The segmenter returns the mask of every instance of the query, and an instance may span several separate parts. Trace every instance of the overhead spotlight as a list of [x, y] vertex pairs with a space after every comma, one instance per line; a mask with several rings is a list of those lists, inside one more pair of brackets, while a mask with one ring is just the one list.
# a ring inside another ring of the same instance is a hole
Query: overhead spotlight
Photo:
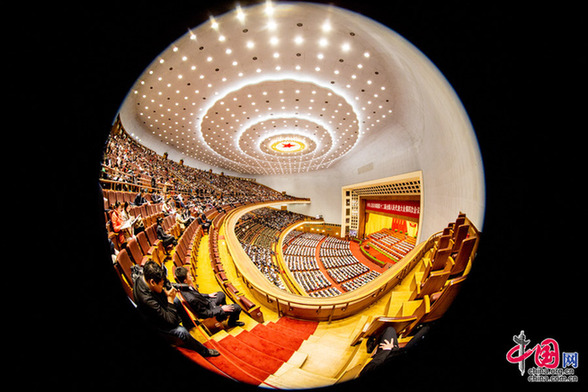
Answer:
[[266, 1], [265, 11], [266, 15], [271, 16], [273, 15], [274, 11], [273, 5], [272, 4], [270, 0]]
[[323, 32], [327, 32], [331, 31], [332, 27], [329, 20], [327, 20], [322, 24], [321, 28]]
[[243, 22], [245, 18], [245, 14], [244, 14], [242, 9], [239, 4], [237, 7], [237, 19], [238, 19], [242, 22]]

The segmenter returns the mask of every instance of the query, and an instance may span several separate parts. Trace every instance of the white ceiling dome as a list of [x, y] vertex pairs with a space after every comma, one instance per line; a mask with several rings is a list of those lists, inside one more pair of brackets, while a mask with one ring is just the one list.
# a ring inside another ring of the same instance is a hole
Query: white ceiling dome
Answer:
[[449, 83], [425, 55], [393, 30], [362, 15], [333, 6], [301, 2], [291, 3], [266, 3], [238, 9], [214, 17], [183, 35], [153, 60], [133, 86], [119, 111], [124, 128], [142, 144], [160, 153], [169, 152], [172, 159], [184, 159], [189, 165], [203, 169], [212, 168], [233, 175], [251, 176], [272, 188], [311, 198], [314, 203], [301, 213], [324, 215], [331, 222], [341, 222], [340, 192], [341, 186], [418, 171], [423, 172], [423, 235], [433, 234], [463, 211], [478, 227], [482, 226], [485, 204], [485, 191], [483, 167], [477, 140], [466, 112]]
[[[389, 63], [379, 42], [358, 25], [350, 22], [348, 14], [359, 16], [335, 7], [305, 3], [286, 3], [274, 4], [268, 3], [236, 10], [210, 20], [185, 34], [158, 56], [139, 78], [123, 106], [122, 112], [133, 117], [133, 122], [139, 127], [132, 130], [139, 138], [146, 133], [187, 156], [219, 168], [246, 174], [266, 175], [305, 172], [326, 168], [358, 146], [363, 135], [378, 131], [393, 119], [398, 90], [394, 84], [396, 67]], [[286, 145], [297, 141], [296, 148], [271, 148], [281, 141]]]

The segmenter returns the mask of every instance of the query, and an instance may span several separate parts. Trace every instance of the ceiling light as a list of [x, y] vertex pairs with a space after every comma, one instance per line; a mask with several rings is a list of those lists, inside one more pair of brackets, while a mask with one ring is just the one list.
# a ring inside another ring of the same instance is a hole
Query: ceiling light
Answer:
[[328, 45], [328, 42], [326, 38], [321, 38], [319, 41], [319, 45], [322, 47], [324, 47]]
[[245, 15], [242, 10], [240, 6], [237, 6], [237, 13], [236, 17], [242, 22], [244, 21], [245, 17]]
[[268, 0], [266, 3], [265, 10], [266, 15], [271, 16], [273, 15], [274, 11], [272, 3]]
[[342, 46], [342, 50], [345, 52], [349, 51], [350, 50], [350, 46], [349, 43], [344, 43]]
[[331, 31], [332, 27], [331, 26], [330, 21], [326, 20], [328, 21], [325, 21], [321, 27], [321, 28], [323, 32], [327, 32]]
[[301, 36], [296, 36], [294, 40], [295, 43], [298, 44], [302, 44], [304, 40]]

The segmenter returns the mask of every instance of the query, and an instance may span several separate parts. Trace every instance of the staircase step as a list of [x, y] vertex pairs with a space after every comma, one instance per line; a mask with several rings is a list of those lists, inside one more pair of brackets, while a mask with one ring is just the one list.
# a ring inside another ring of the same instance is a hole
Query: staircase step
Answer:
[[286, 327], [276, 323], [270, 322], [265, 326], [267, 327], [274, 330], [275, 331], [285, 335], [291, 336], [299, 339], [302, 341], [306, 340], [308, 338], [309, 334], [305, 333], [305, 332]]
[[291, 349], [282, 346], [277, 343], [273, 342], [262, 337], [256, 335], [248, 331], [244, 331], [235, 336], [235, 337], [244, 343], [258, 351], [262, 352], [284, 362], [288, 361], [295, 351]]
[[243, 361], [218, 345], [212, 344], [210, 340], [204, 345], [210, 348], [220, 349], [221, 355], [216, 357], [209, 357], [205, 359], [212, 364], [212, 365], [235, 380], [254, 385], [258, 385], [264, 381], [268, 377], [269, 373], [260, 370], [248, 364], [247, 362]]
[[285, 362], [283, 361], [259, 351], [231, 335], [218, 342], [221, 347], [225, 350], [254, 367], [262, 371], [270, 373], [270, 374], [276, 371]]
[[269, 340], [273, 342], [278, 343], [282, 346], [294, 350], [298, 349], [304, 340], [295, 336], [293, 336], [268, 326], [261, 324], [256, 325], [250, 332], [262, 338]]

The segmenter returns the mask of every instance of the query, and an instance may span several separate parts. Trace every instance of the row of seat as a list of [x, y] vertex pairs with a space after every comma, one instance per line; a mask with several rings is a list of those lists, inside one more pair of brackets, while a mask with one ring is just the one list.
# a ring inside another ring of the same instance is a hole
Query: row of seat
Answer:
[[399, 260], [406, 256], [410, 250], [414, 249], [414, 238], [389, 230], [383, 229], [385, 230], [370, 234], [370, 243], [378, 248], [383, 250], [396, 259]]
[[[442, 235], [431, 240], [426, 244], [427, 250], [422, 260], [421, 271], [417, 271], [408, 285], [408, 290], [393, 292], [383, 315], [369, 318], [365, 323], [362, 329], [355, 336], [352, 345], [357, 344], [363, 340], [372, 336], [378, 336], [386, 327], [391, 326], [395, 328], [402, 346], [408, 342], [418, 325], [435, 321], [443, 315], [450, 305], [467, 277], [474, 257], [473, 251], [480, 237], [467, 223], [465, 214], [460, 213], [455, 222], [451, 222], [444, 230]], [[459, 241], [459, 248], [455, 247], [456, 241]]]
[[347, 291], [352, 291], [357, 289], [378, 277], [381, 275], [379, 272], [372, 270], [362, 275], [347, 281], [341, 284], [342, 288]]
[[[114, 202], [125, 203], [123, 202], [133, 203], [136, 197], [138, 192], [118, 191], [106, 189], [102, 190], [105, 201], [105, 210], [116, 203]], [[151, 194], [147, 193], [144, 193], [143, 196], [148, 202], [151, 202]]]
[[[150, 259], [162, 265], [165, 259], [168, 250], [164, 248], [162, 241], [157, 238], [156, 228], [156, 224], [147, 227], [145, 231], [138, 233], [135, 238], [131, 238], [126, 244], [124, 248], [119, 251], [114, 264], [115, 270], [118, 274], [125, 290], [129, 298], [133, 299], [132, 290], [133, 286], [132, 273], [132, 266], [137, 265], [142, 266]], [[175, 230], [175, 225], [170, 225], [170, 220], [164, 220], [165, 224], [164, 231], [166, 226], [169, 234], [172, 228]]]
[[260, 323], [264, 322], [263, 314], [259, 305], [257, 305], [238, 290], [228, 278], [226, 274], [219, 254], [218, 241], [218, 230], [227, 213], [222, 212], [214, 218], [213, 223], [210, 228], [209, 241], [210, 262], [215, 273], [215, 278], [226, 294], [236, 303], [240, 304], [243, 311], [255, 320]]

